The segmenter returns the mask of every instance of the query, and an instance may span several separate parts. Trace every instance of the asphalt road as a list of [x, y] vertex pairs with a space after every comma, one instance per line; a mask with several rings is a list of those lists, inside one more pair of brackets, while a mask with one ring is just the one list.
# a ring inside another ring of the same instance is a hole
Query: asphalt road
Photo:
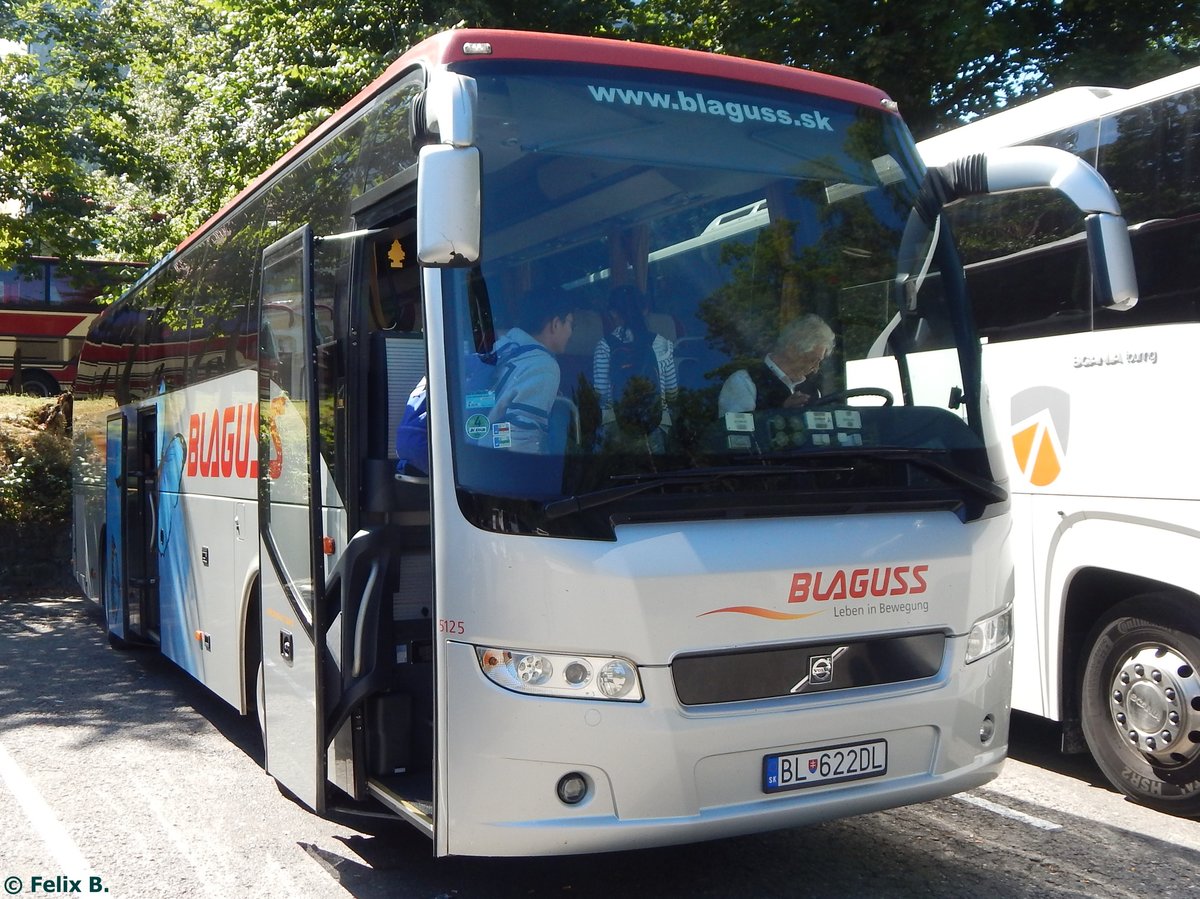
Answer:
[[108, 648], [98, 610], [76, 597], [58, 596], [0, 599], [0, 878], [6, 895], [54, 894], [140, 896], [572, 897], [657, 896], [719, 897], [767, 896], [1024, 896], [1183, 897], [1200, 892], [1200, 822], [1175, 819], [1134, 806], [1106, 787], [1086, 757], [1059, 757], [1053, 728], [1023, 717], [1014, 722], [1013, 756], [1000, 780], [964, 796], [812, 827], [696, 845], [608, 855], [525, 860], [433, 859], [429, 840], [406, 827], [331, 821], [315, 817], [284, 795], [262, 771], [256, 728], [154, 653], [118, 653]]

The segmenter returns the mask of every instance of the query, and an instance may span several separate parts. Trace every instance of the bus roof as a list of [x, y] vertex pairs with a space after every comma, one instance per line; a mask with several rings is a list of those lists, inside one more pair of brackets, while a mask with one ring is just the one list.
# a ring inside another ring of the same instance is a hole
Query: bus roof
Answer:
[[918, 143], [918, 149], [927, 166], [940, 165], [982, 148], [1026, 143], [1046, 134], [1123, 111], [1200, 84], [1200, 66], [1128, 89], [1097, 87], [1076, 87], [1066, 88], [980, 119]]
[[[709, 76], [808, 92], [891, 112], [896, 111], [886, 92], [846, 79], [782, 65], [703, 52], [610, 39], [540, 33], [485, 29], [457, 29], [436, 34], [408, 50], [356, 96], [317, 127], [180, 244], [167, 258], [174, 258], [252, 194], [356, 112], [395, 79], [418, 63], [431, 69], [479, 58], [518, 60], [571, 61]], [[487, 45], [487, 52], [469, 52], [468, 45]]]

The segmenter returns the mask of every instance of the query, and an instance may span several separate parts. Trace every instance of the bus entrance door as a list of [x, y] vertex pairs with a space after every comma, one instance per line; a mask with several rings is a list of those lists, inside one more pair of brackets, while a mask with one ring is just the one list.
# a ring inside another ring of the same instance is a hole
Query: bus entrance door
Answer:
[[[325, 628], [323, 621], [324, 573], [320, 511], [322, 507], [319, 436], [310, 423], [318, 421], [314, 364], [315, 320], [313, 309], [311, 228], [304, 226], [266, 249], [263, 254], [262, 303], [259, 325], [264, 357], [260, 375], [261, 452], [259, 469], [262, 702], [261, 712], [267, 772], [317, 813], [324, 810], [325, 754], [320, 725], [323, 708], [320, 669]], [[294, 349], [289, 364], [273, 364], [270, 349], [286, 337]], [[273, 333], [279, 326], [278, 311], [283, 304], [294, 310], [288, 335]]]
[[157, 486], [157, 410], [152, 407], [138, 410], [135, 431], [127, 442], [125, 495], [126, 602], [129, 629], [144, 641], [157, 643], [159, 638], [158, 617]]
[[155, 408], [143, 408], [130, 422], [121, 412], [110, 416], [107, 425], [106, 492], [106, 539], [103, 596], [110, 639], [115, 643], [136, 645], [158, 642], [157, 497], [157, 416]]
[[103, 558], [103, 574], [101, 591], [110, 641], [124, 641], [128, 636], [125, 603], [125, 546], [124, 523], [126, 470], [125, 417], [120, 411], [109, 416], [106, 425], [105, 497], [105, 520]]

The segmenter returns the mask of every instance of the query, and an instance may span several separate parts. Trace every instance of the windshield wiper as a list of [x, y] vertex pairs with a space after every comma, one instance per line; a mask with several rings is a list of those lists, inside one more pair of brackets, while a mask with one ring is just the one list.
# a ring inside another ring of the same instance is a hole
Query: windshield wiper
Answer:
[[709, 483], [713, 481], [731, 477], [770, 476], [792, 473], [798, 474], [806, 472], [801, 468], [794, 468], [754, 465], [755, 466], [698, 468], [639, 474], [616, 475], [610, 476], [610, 480], [627, 481], [619, 486], [604, 488], [545, 503], [543, 511], [547, 518], [552, 519], [611, 503], [641, 492], [668, 485]]
[[974, 491], [985, 499], [993, 503], [1001, 503], [1009, 500], [1008, 492], [992, 481], [960, 467], [950, 465], [943, 460], [927, 453], [941, 451], [891, 450], [885, 452], [885, 458], [894, 459], [908, 462], [940, 475], [944, 478]]
[[855, 460], [883, 460], [906, 462], [939, 475], [946, 480], [969, 489], [993, 504], [1008, 500], [1008, 493], [993, 482], [971, 472], [948, 464], [940, 458], [942, 450], [881, 448], [872, 450], [841, 450], [819, 451], [799, 449], [767, 456], [747, 456], [740, 459], [754, 459], [758, 464], [724, 468], [720, 467], [685, 469], [663, 472], [611, 476], [610, 480], [627, 482], [616, 486], [599, 489], [546, 503], [542, 510], [549, 520], [615, 502], [638, 493], [669, 485], [710, 483], [724, 478], [773, 476], [784, 474], [812, 474], [813, 467], [796, 464], [807, 460], [845, 463], [837, 466], [821, 465], [820, 471], [851, 470]]
[[948, 464], [941, 457], [945, 451], [936, 449], [906, 448], [883, 448], [873, 449], [833, 450], [817, 450], [797, 449], [755, 458], [768, 463], [773, 457], [793, 466], [802, 459], [822, 460], [877, 459], [905, 462], [942, 476], [946, 480], [972, 490], [990, 502], [997, 503], [1008, 501], [1008, 492], [993, 482], [965, 469]]

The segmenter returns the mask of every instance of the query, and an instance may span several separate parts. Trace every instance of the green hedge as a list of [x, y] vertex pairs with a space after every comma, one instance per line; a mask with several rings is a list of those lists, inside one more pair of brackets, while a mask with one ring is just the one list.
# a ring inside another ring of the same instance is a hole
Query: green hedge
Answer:
[[3, 397], [0, 414], [0, 593], [62, 586], [70, 583], [71, 452], [69, 428], [70, 400], [47, 401], [20, 397]]

